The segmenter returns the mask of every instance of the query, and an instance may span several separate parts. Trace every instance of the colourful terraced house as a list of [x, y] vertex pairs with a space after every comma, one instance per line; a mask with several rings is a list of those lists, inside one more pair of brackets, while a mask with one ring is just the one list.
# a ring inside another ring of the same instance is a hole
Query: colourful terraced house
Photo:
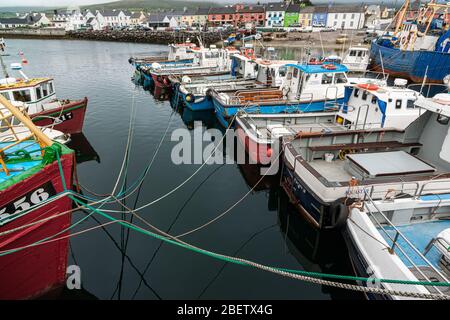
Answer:
[[290, 4], [287, 8], [285, 13], [284, 20], [284, 27], [288, 27], [292, 26], [300, 24], [299, 23], [299, 18], [300, 6], [297, 4]]

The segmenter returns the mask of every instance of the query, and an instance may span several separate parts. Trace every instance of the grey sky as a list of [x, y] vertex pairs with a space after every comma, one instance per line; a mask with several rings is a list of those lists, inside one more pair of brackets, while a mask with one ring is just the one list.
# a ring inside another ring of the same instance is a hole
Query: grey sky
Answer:
[[1, 7], [16, 6], [45, 6], [54, 7], [74, 5], [82, 5], [99, 3], [106, 2], [113, 2], [106, 0], [74, 0], [19, 0], [21, 1], [13, 0], [0, 0], [1, 4], [0, 5]]
[[[113, 2], [113, 0], [19, 0], [21, 1], [15, 0], [0, 0], [0, 7], [35, 6], [59, 7], [73, 5], [81, 5], [101, 3], [109, 2]], [[333, 0], [333, 2], [339, 2], [343, 3], [348, 2], [358, 2], [358, 0]], [[233, 0], [235, 1], [227, 0], [211, 0], [218, 2], [239, 2], [239, 0]], [[256, 2], [256, 0], [241, 0], [241, 2]], [[327, 0], [320, 0], [318, 1], [312, 0], [312, 2], [327, 2]], [[263, 0], [260, 2], [268, 2], [264, 0]], [[277, 1], [275, 0], [269, 0], [272, 1]]]

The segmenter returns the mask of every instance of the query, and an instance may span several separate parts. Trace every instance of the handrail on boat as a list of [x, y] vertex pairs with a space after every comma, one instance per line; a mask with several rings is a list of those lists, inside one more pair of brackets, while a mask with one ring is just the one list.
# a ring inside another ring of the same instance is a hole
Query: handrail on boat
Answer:
[[[364, 189], [365, 198], [364, 205], [366, 207], [369, 214], [388, 237], [392, 241], [392, 245], [390, 249], [391, 253], [393, 253], [396, 246], [405, 257], [418, 272], [426, 279], [431, 282], [431, 279], [423, 273], [421, 269], [417, 265], [406, 253], [403, 249], [398, 243], [398, 238], [401, 237], [404, 241], [418, 256], [422, 260], [445, 281], [450, 283], [449, 279], [430, 262], [409, 240], [387, 217], [383, 211], [378, 207], [372, 198], [371, 198], [366, 189]], [[375, 209], [377, 213], [381, 215], [387, 224], [395, 230], [395, 235], [394, 239], [390, 236], [388, 232], [378, 220], [366, 202], [370, 202]], [[444, 294], [437, 287], [433, 287], [441, 294]]]

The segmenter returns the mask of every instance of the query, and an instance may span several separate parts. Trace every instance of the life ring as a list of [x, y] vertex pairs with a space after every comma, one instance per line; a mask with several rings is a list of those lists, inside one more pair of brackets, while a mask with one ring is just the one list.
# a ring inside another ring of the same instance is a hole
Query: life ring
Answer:
[[335, 70], [338, 68], [333, 64], [325, 64], [321, 67], [324, 69], [329, 70]]
[[369, 83], [365, 84], [358, 84], [358, 87], [364, 89], [371, 91], [377, 91], [379, 88], [379, 86], [375, 84], [372, 84]]
[[344, 203], [343, 199], [339, 199], [332, 203], [329, 208], [330, 221], [330, 225], [327, 229], [338, 230], [344, 227], [349, 216], [349, 211], [348, 206]]

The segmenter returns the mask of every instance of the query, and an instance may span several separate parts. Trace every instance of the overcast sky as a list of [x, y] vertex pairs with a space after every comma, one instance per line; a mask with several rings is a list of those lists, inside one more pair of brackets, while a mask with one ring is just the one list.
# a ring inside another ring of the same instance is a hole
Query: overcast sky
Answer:
[[[81, 5], [101, 3], [110, 2], [114, 2], [107, 0], [0, 0], [0, 7], [5, 7], [28, 6], [36, 6], [59, 7], [73, 5]], [[358, 0], [333, 0], [333, 2], [358, 2]], [[218, 2], [230, 2], [230, 0], [223, 0], [225, 1], [217, 0], [211, 0]], [[318, 1], [312, 0], [312, 2], [327, 2], [327, 0], [320, 0]], [[240, 0], [243, 2], [256, 2], [257, 0], [250, 1], [246, 0]], [[261, 2], [268, 2], [269, 0], [262, 0]], [[239, 2], [239, 0], [231, 1], [232, 2]], [[269, 1], [277, 1], [275, 0], [271, 0]]]

